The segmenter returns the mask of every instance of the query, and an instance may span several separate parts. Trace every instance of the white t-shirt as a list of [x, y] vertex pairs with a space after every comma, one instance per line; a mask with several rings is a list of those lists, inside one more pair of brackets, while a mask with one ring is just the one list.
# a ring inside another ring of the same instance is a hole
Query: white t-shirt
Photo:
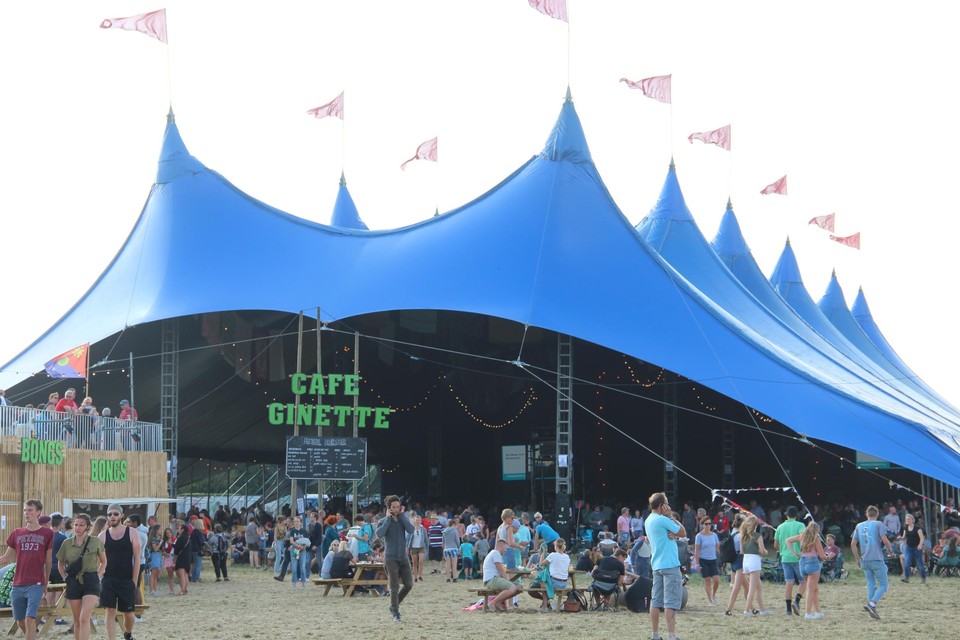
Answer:
[[547, 557], [549, 564], [551, 577], [555, 580], [566, 582], [569, 578], [570, 557], [564, 553], [552, 552]]
[[500, 552], [493, 548], [486, 556], [483, 565], [483, 573], [482, 580], [485, 583], [494, 578], [500, 576], [500, 573], [496, 565], [498, 564], [504, 564], [503, 558]]

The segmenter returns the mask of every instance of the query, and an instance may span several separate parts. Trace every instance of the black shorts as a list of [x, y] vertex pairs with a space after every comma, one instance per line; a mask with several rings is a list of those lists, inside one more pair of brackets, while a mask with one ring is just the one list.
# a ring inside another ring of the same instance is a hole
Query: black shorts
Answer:
[[428, 550], [428, 560], [433, 561], [441, 562], [444, 560], [442, 547], [437, 547], [431, 546]]
[[68, 577], [66, 581], [66, 591], [65, 596], [67, 600], [79, 600], [86, 596], [99, 596], [101, 591], [100, 579], [96, 572], [88, 572], [80, 575], [79, 578]]
[[100, 606], [105, 608], [114, 609], [120, 612], [135, 612], [135, 594], [136, 588], [132, 579], [120, 579], [110, 578], [105, 576], [101, 581], [100, 598]]

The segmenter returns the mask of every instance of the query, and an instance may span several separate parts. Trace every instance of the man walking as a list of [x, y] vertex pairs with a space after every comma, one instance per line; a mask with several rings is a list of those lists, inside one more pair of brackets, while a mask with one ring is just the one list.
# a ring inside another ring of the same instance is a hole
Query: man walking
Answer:
[[883, 524], [878, 520], [879, 510], [876, 506], [870, 505], [866, 510], [867, 520], [856, 525], [851, 540], [851, 550], [854, 560], [859, 563], [865, 574], [868, 601], [864, 608], [875, 620], [881, 619], [875, 607], [888, 589], [888, 573], [883, 552], [883, 547], [892, 554], [892, 547], [887, 537]]
[[39, 500], [29, 500], [24, 503], [23, 511], [25, 526], [14, 530], [6, 540], [7, 550], [0, 559], [0, 567], [14, 560], [17, 564], [10, 597], [15, 621], [27, 640], [35, 640], [37, 631], [37, 613], [47, 585], [52, 566], [52, 554], [54, 533], [51, 529], [41, 526], [38, 521], [43, 509], [42, 504]]
[[[777, 527], [774, 536], [774, 548], [779, 551], [783, 568], [785, 581], [785, 599], [786, 615], [800, 615], [800, 603], [803, 596], [806, 582], [800, 575], [799, 566], [799, 558], [792, 546], [785, 543], [787, 538], [798, 535], [806, 528], [802, 523], [797, 521], [798, 511], [796, 506], [790, 505], [786, 511], [786, 520]], [[793, 598], [793, 592], [794, 583], [798, 584], [796, 599]]]
[[[388, 576], [391, 602], [390, 610], [395, 622], [401, 622], [399, 606], [412, 588], [413, 581], [411, 565], [407, 554], [406, 541], [406, 535], [413, 533], [414, 529], [406, 514], [398, 496], [392, 495], [385, 499], [389, 514], [377, 523], [376, 535], [384, 541], [385, 548], [384, 555], [385, 568]], [[404, 585], [400, 589], [400, 580]]]
[[114, 640], [116, 629], [116, 615], [119, 610], [123, 615], [123, 636], [125, 640], [133, 640], [132, 631], [134, 624], [134, 614], [136, 607], [136, 592], [135, 576], [139, 576], [141, 560], [141, 549], [140, 538], [137, 531], [123, 524], [123, 510], [119, 504], [111, 504], [107, 511], [107, 528], [99, 534], [99, 538], [104, 544], [107, 563], [101, 583], [100, 606], [105, 608], [106, 627], [108, 640]]
[[649, 499], [650, 514], [645, 521], [645, 530], [651, 545], [652, 557], [653, 580], [650, 616], [652, 631], [651, 640], [660, 640], [659, 623], [661, 611], [665, 611], [668, 635], [668, 640], [678, 640], [676, 629], [676, 613], [682, 607], [682, 577], [680, 566], [677, 539], [686, 537], [686, 531], [682, 524], [671, 517], [672, 511], [664, 493], [660, 492], [651, 495]]

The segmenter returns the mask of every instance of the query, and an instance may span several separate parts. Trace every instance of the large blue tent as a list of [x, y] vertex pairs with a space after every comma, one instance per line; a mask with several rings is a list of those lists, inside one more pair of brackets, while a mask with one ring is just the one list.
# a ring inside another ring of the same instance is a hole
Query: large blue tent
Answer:
[[231, 310], [268, 310], [293, 313], [319, 307], [323, 321], [335, 321], [382, 311], [424, 309], [479, 313], [569, 335], [660, 365], [767, 414], [805, 436], [860, 450], [960, 487], [960, 415], [913, 376], [882, 338], [863, 302], [852, 324], [838, 312], [835, 291], [819, 309], [813, 302], [800, 309], [798, 281], [791, 280], [782, 260], [772, 287], [759, 275], [730, 210], [713, 245], [705, 241], [684, 204], [675, 171], [670, 170], [657, 206], [636, 230], [619, 210], [594, 166], [578, 116], [569, 95], [543, 150], [475, 202], [417, 224], [389, 231], [366, 231], [342, 182], [333, 227], [309, 222], [252, 199], [188, 153], [171, 114], [165, 133], [156, 182], [129, 237], [104, 273], [64, 317], [2, 369], [9, 371], [39, 371], [47, 358], [78, 344], [100, 340], [127, 327], [188, 315]]

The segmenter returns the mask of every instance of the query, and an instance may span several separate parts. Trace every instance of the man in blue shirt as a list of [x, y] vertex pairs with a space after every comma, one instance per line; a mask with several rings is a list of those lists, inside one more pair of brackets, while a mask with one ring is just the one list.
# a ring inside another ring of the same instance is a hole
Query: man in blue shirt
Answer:
[[680, 522], [672, 517], [672, 510], [664, 493], [660, 492], [651, 495], [649, 499], [650, 514], [645, 521], [645, 531], [650, 542], [652, 555], [653, 582], [650, 615], [652, 630], [651, 640], [659, 640], [659, 622], [661, 610], [665, 610], [668, 635], [668, 640], [676, 640], [676, 611], [680, 610], [682, 605], [682, 577], [680, 566], [677, 539], [686, 537], [686, 531]]
[[854, 560], [859, 563], [865, 574], [868, 602], [864, 608], [875, 620], [881, 619], [875, 607], [888, 588], [887, 569], [883, 552], [883, 546], [892, 554], [892, 547], [886, 535], [886, 530], [882, 523], [878, 521], [879, 509], [871, 504], [866, 510], [867, 520], [856, 525], [851, 540], [851, 550]]

